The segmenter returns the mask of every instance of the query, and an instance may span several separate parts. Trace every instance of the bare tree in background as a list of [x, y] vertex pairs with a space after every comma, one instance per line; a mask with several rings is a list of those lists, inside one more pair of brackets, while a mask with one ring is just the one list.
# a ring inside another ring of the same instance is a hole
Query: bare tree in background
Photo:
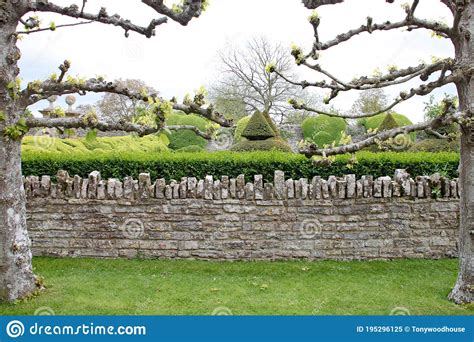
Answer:
[[278, 122], [283, 123], [288, 115], [295, 110], [287, 102], [290, 97], [302, 96], [300, 88], [285, 81], [276, 74], [269, 73], [266, 69], [267, 65], [272, 63], [288, 77], [293, 74], [294, 63], [286, 48], [278, 44], [273, 43], [266, 38], [261, 37], [250, 40], [243, 48], [231, 47], [219, 53], [222, 72], [219, 80], [211, 89], [211, 95], [216, 98], [220, 97], [229, 101], [242, 101], [245, 105], [249, 115], [257, 110], [265, 112]]
[[[98, 109], [98, 117], [107, 121], [129, 120], [136, 115], [139, 108], [147, 110], [151, 106], [147, 103], [139, 99], [131, 98], [122, 95], [110, 93], [105, 93], [100, 101], [98, 101], [96, 105]], [[115, 82], [120, 86], [136, 93], [145, 92], [143, 93], [157, 94], [158, 92], [141, 80], [137, 79], [119, 79]]]
[[[22, 57], [17, 44], [19, 36], [28, 35], [51, 30], [51, 26], [42, 29], [41, 23], [35, 14], [53, 13], [71, 18], [71, 24], [53, 26], [55, 30], [67, 26], [75, 26], [93, 22], [114, 26], [124, 30], [127, 37], [132, 31], [150, 38], [155, 35], [155, 28], [171, 19], [185, 26], [194, 18], [199, 17], [207, 4], [206, 0], [185, 0], [179, 5], [168, 7], [161, 1], [151, 0], [133, 1], [134, 5], [139, 5], [149, 8], [157, 17], [146, 26], [139, 26], [117, 14], [110, 16], [104, 7], [97, 13], [88, 12], [87, 1], [83, 0], [81, 5], [59, 6], [52, 1], [42, 0], [1, 0], [0, 5], [0, 133], [0, 214], [0, 300], [13, 301], [30, 295], [42, 286], [34, 274], [31, 262], [32, 257], [26, 222], [26, 202], [21, 169], [21, 140], [30, 128], [77, 128], [137, 132], [140, 136], [160, 131], [164, 126], [165, 113], [173, 109], [188, 113], [194, 113], [227, 127], [232, 124], [214, 110], [212, 106], [204, 107], [202, 96], [198, 94], [185, 104], [166, 101], [155, 93], [139, 92], [133, 91], [119, 82], [107, 81], [101, 77], [85, 79], [74, 78], [68, 75], [71, 64], [68, 60], [59, 66], [60, 73], [51, 75], [49, 79], [30, 82], [26, 87], [22, 88], [20, 83], [18, 61]], [[89, 92], [118, 94], [136, 100], [153, 104], [154, 124], [149, 126], [136, 124], [123, 120], [111, 122], [100, 120], [96, 115], [89, 113], [77, 118], [62, 117], [58, 118], [35, 118], [28, 115], [28, 107], [51, 96], [77, 93], [83, 95]]]
[[363, 91], [355, 102], [352, 108], [353, 112], [357, 113], [366, 114], [373, 113], [381, 110], [387, 107], [388, 103], [388, 97], [383, 89], [369, 89], [364, 91]]
[[[324, 42], [320, 40], [319, 29], [322, 20], [315, 11], [309, 18], [314, 30], [314, 43], [310, 52], [306, 55], [301, 48], [295, 47], [292, 52], [298, 65], [302, 65], [323, 76], [322, 80], [309, 82], [305, 81], [297, 83], [304, 88], [315, 87], [329, 90], [328, 102], [342, 92], [353, 90], [364, 90], [379, 89], [407, 82], [419, 77], [422, 84], [403, 92], [384, 108], [368, 113], [354, 114], [325, 113], [296, 100], [292, 101], [294, 108], [303, 109], [317, 113], [349, 119], [354, 119], [370, 117], [392, 110], [395, 106], [416, 96], [424, 96], [447, 84], [454, 84], [457, 88], [459, 100], [459, 108], [449, 99], [445, 99], [442, 113], [434, 118], [425, 122], [368, 134], [360, 141], [337, 147], [323, 148], [313, 145], [306, 146], [301, 152], [309, 157], [315, 155], [326, 156], [354, 152], [378, 142], [394, 138], [399, 135], [417, 131], [425, 131], [432, 132], [441, 127], [448, 126], [455, 122], [459, 124], [461, 132], [461, 150], [460, 183], [461, 190], [460, 207], [459, 251], [460, 267], [457, 281], [449, 296], [455, 303], [470, 303], [474, 301], [474, 125], [473, 121], [474, 101], [474, 1], [466, 0], [440, 0], [452, 14], [452, 24], [448, 25], [438, 21], [418, 18], [415, 13], [420, 0], [415, 0], [403, 5], [405, 15], [400, 21], [392, 22], [374, 23], [370, 16], [362, 26], [338, 35], [334, 39]], [[400, 69], [392, 69], [386, 74], [356, 78], [348, 82], [335, 76], [318, 64], [318, 53], [348, 41], [359, 34], [404, 29], [409, 32], [419, 29], [425, 29], [431, 31], [436, 35], [452, 42], [455, 52], [455, 57], [436, 60], [430, 64], [422, 63], [416, 66]], [[323, 5], [342, 3], [345, 0], [303, 0], [304, 5], [311, 10]], [[277, 67], [271, 67], [272, 71], [283, 77], [284, 72], [279, 71]], [[394, 0], [386, 0], [393, 4]]]

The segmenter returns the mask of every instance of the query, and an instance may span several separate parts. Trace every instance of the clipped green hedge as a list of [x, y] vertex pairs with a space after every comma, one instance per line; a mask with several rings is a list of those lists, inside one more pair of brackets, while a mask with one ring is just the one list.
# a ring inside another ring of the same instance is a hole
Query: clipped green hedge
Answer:
[[69, 139], [64, 139], [54, 138], [47, 136], [27, 136], [22, 139], [22, 151], [25, 153], [62, 153], [66, 154], [109, 153], [118, 153], [122, 152], [133, 153], [159, 153], [169, 151], [168, 147], [169, 141], [165, 133], [158, 135], [149, 135], [142, 137], [132, 136], [134, 135], [111, 137], [99, 137], [89, 141], [85, 138]]
[[289, 146], [287, 142], [280, 138], [270, 138], [265, 140], [245, 140], [238, 143], [233, 146], [231, 150], [240, 152], [255, 151], [278, 151], [287, 152], [291, 153], [292, 151], [291, 147]]
[[249, 181], [256, 174], [263, 174], [266, 181], [271, 181], [275, 170], [284, 170], [288, 179], [311, 178], [316, 175], [327, 177], [331, 175], [341, 176], [345, 174], [354, 173], [359, 177], [363, 175], [372, 175], [377, 177], [387, 175], [392, 176], [396, 168], [405, 168], [413, 175], [427, 175], [438, 172], [450, 177], [457, 177], [457, 170], [460, 156], [456, 153], [401, 153], [389, 152], [383, 153], [361, 152], [357, 154], [358, 163], [349, 168], [348, 163], [350, 155], [338, 156], [331, 166], [314, 166], [311, 160], [306, 158], [302, 155], [279, 152], [256, 152], [240, 153], [226, 151], [211, 153], [207, 152], [185, 153], [139, 154], [124, 153], [118, 154], [84, 154], [80, 155], [64, 154], [24, 153], [23, 158], [23, 175], [55, 175], [60, 168], [66, 170], [72, 175], [77, 174], [85, 178], [91, 171], [99, 170], [104, 178], [122, 178], [126, 176], [136, 177], [142, 172], [149, 172], [153, 179], [163, 177], [169, 180], [188, 176], [203, 177], [208, 174], [216, 176], [226, 175], [234, 177], [242, 173], [247, 175]]

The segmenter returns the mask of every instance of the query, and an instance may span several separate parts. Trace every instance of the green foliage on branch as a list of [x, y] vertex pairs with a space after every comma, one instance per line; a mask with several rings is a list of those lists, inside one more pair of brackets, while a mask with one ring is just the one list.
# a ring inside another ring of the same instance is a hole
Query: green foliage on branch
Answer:
[[351, 155], [338, 155], [330, 166], [314, 165], [312, 161], [299, 154], [276, 152], [256, 152], [244, 153], [228, 152], [160, 153], [113, 152], [105, 153], [92, 153], [74, 154], [69, 152], [59, 153], [42, 153], [23, 151], [23, 175], [56, 175], [57, 171], [61, 169], [67, 170], [70, 174], [77, 174], [85, 178], [93, 170], [99, 170], [104, 178], [122, 178], [126, 176], [138, 177], [140, 172], [149, 172], [153, 179], [159, 178], [174, 179], [191, 176], [203, 178], [208, 174], [219, 177], [223, 175], [234, 177], [240, 174], [246, 174], [248, 181], [252, 180], [254, 174], [263, 174], [265, 181], [272, 181], [274, 170], [284, 170], [288, 179], [311, 178], [316, 175], [327, 177], [331, 175], [340, 176], [353, 173], [359, 177], [363, 175], [372, 175], [376, 177], [388, 175], [392, 176], [395, 170], [399, 168], [407, 169], [411, 175], [428, 175], [438, 172], [452, 178], [457, 177], [459, 154], [455, 153], [400, 153], [390, 152], [382, 153], [360, 152], [356, 154], [357, 158], [357, 163], [350, 163]]
[[29, 129], [26, 124], [26, 121], [24, 117], [21, 117], [15, 125], [11, 125], [4, 128], [3, 133], [3, 135], [7, 137], [12, 140], [18, 140], [26, 134], [29, 130]]

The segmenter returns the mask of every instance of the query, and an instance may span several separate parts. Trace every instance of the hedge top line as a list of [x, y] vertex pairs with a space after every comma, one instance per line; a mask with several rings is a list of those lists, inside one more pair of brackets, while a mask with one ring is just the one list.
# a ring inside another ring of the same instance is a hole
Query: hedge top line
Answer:
[[310, 180], [303, 178], [296, 180], [286, 179], [284, 171], [274, 171], [274, 182], [264, 182], [262, 175], [254, 175], [253, 182], [246, 182], [243, 174], [235, 178], [224, 176], [217, 179], [209, 175], [202, 179], [194, 177], [184, 177], [179, 181], [171, 180], [168, 184], [164, 178], [157, 179], [153, 184], [149, 173], [141, 173], [137, 180], [127, 176], [122, 180], [112, 178], [107, 180], [102, 180], [100, 172], [93, 170], [85, 180], [79, 176], [70, 177], [67, 171], [62, 170], [57, 173], [57, 183], [52, 182], [50, 176], [29, 176], [24, 179], [24, 187], [28, 198], [78, 199], [95, 200], [123, 200], [136, 201], [154, 199], [166, 200], [183, 199], [223, 200], [232, 199], [252, 201], [269, 200], [289, 200], [293, 199], [308, 200], [405, 197], [410, 198], [460, 198], [458, 179], [449, 179], [438, 174], [430, 176], [419, 176], [412, 178], [404, 169], [397, 169], [393, 178], [388, 176], [376, 178], [372, 176], [362, 176], [358, 181], [353, 173], [342, 177], [329, 176], [327, 180], [317, 176]]
[[[406, 169], [411, 175], [429, 175], [438, 172], [447, 177], [454, 178], [458, 177], [459, 154], [453, 153], [400, 153], [386, 152], [382, 153], [362, 152], [356, 154], [357, 158], [355, 164], [349, 155], [337, 156], [330, 165], [324, 164], [314, 164], [312, 160], [301, 155], [277, 152], [255, 152], [237, 153], [233, 152], [197, 153], [180, 153], [134, 154], [127, 153], [113, 154], [78, 155], [59, 154], [25, 153], [22, 158], [23, 174], [39, 176], [46, 175], [54, 176], [60, 170], [66, 170], [72, 175], [76, 174], [84, 178], [88, 177], [89, 173], [95, 170], [99, 170], [104, 178], [115, 178], [122, 179], [127, 176], [138, 178], [140, 173], [149, 173], [153, 179], [164, 178], [168, 181], [185, 177], [194, 177], [203, 178], [207, 175], [236, 177], [240, 174], [251, 175], [262, 174], [265, 181], [272, 182], [274, 175], [274, 170], [283, 170], [289, 178], [297, 179], [304, 178], [312, 179], [315, 175], [327, 178], [331, 175], [342, 176], [349, 174], [356, 174], [359, 179], [364, 175], [371, 175], [379, 177], [394, 173], [396, 169]], [[253, 181], [248, 175], [245, 181]]]

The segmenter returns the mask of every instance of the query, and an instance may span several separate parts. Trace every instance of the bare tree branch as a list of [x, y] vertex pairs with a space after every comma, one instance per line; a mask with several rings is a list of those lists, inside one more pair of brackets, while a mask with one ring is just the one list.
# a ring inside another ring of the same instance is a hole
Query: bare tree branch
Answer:
[[[149, 38], [155, 34], [155, 28], [158, 26], [167, 22], [168, 18], [164, 17], [152, 20], [147, 27], [138, 26], [134, 24], [129, 20], [121, 18], [121, 15], [116, 14], [109, 16], [105, 8], [101, 8], [98, 14], [93, 14], [84, 12], [75, 4], [65, 7], [60, 6], [45, 0], [31, 2], [28, 9], [31, 11], [50, 12], [68, 16], [75, 18], [79, 18], [91, 21], [122, 27], [125, 31], [125, 35], [128, 36], [128, 31], [133, 31], [143, 35]], [[165, 7], [162, 3], [163, 8]]]
[[375, 116], [389, 111], [399, 104], [417, 95], [421, 96], [426, 95], [430, 93], [434, 90], [438, 88], [447, 84], [456, 82], [460, 76], [456, 74], [452, 74], [444, 77], [442, 74], [438, 80], [425, 84], [423, 84], [416, 88], [412, 88], [409, 92], [402, 92], [399, 97], [386, 107], [378, 111], [372, 113], [358, 114], [344, 114], [324, 111], [314, 108], [308, 106], [295, 100], [290, 100], [291, 104], [294, 109], [299, 109], [308, 111], [333, 117], [339, 117], [347, 119], [356, 119]]
[[170, 126], [165, 126], [164, 129], [173, 130], [191, 130], [199, 136], [207, 140], [212, 140], [212, 135], [209, 134], [200, 130], [200, 129], [194, 126], [190, 125], [174, 125]]
[[[309, 9], [315, 9], [320, 6], [334, 4], [341, 3], [345, 1], [343, 0], [303, 0], [303, 4]], [[444, 4], [453, 12], [455, 11], [455, 5], [453, 0], [439, 0]], [[386, 2], [391, 3], [395, 2], [394, 1], [394, 0], [386, 0]]]
[[78, 26], [92, 23], [95, 21], [84, 21], [82, 22], [74, 23], [58, 25], [53, 27], [43, 28], [39, 28], [34, 30], [24, 31], [17, 31], [16, 34], [30, 34], [39, 32], [50, 31], [54, 31], [59, 28], [70, 27]]
[[163, 128], [160, 127], [156, 128], [148, 126], [134, 124], [129, 122], [104, 122], [92, 120], [88, 120], [87, 117], [71, 118], [37, 118], [31, 117], [26, 119], [26, 125], [30, 128], [61, 128], [65, 129], [72, 128], [95, 129], [102, 131], [116, 131], [135, 132], [141, 136], [142, 136], [154, 133]]
[[[319, 37], [318, 30], [321, 20], [317, 16], [309, 20], [313, 27], [315, 39], [311, 53], [303, 59], [310, 57], [317, 59], [318, 57], [317, 51], [325, 50], [349, 40], [355, 36], [365, 32], [372, 33], [375, 31], [387, 31], [406, 27], [408, 31], [421, 28], [431, 30], [444, 37], [449, 39], [453, 34], [453, 30], [442, 22], [436, 21], [430, 21], [418, 18], [413, 15], [420, 0], [415, 0], [411, 6], [405, 6], [406, 15], [405, 19], [394, 23], [388, 21], [378, 24], [374, 23], [372, 18], [368, 16], [366, 24], [361, 26], [358, 28], [350, 30], [345, 33], [340, 34], [335, 38], [324, 43], [320, 42]], [[315, 8], [322, 5], [340, 3], [344, 0], [336, 0], [332, 1], [328, 0], [324, 1], [310, 0], [302, 0], [306, 7], [311, 8]]]
[[418, 66], [389, 72], [388, 74], [375, 77], [368, 77], [366, 76], [355, 79], [350, 82], [345, 82], [337, 78], [325, 70], [318, 64], [312, 65], [306, 61], [301, 64], [324, 75], [332, 81], [329, 83], [324, 80], [315, 82], [301, 81], [295, 81], [286, 76], [276, 68], [272, 70], [279, 76], [287, 82], [293, 85], [300, 86], [304, 89], [308, 87], [315, 87], [323, 89], [330, 89], [332, 94], [326, 99], [326, 104], [341, 92], [353, 90], [366, 90], [382, 88], [404, 83], [419, 76], [421, 80], [426, 81], [431, 75], [437, 71], [444, 71], [443, 79], [446, 71], [452, 70], [454, 66], [454, 61], [450, 58], [448, 58], [429, 65], [421, 64]]
[[[148, 102], [152, 100], [155, 102], [166, 102], [157, 94], [149, 94], [133, 91], [123, 86], [123, 82], [108, 82], [102, 79], [91, 78], [87, 80], [73, 80], [65, 82], [60, 82], [53, 80], [49, 80], [42, 82], [37, 81], [29, 83], [26, 89], [20, 92], [20, 98], [19, 102], [25, 107], [54, 95], [63, 95], [77, 93], [84, 96], [87, 92], [102, 93], [112, 93], [125, 96], [129, 98]], [[214, 110], [212, 106], [206, 108], [194, 103], [188, 105], [172, 103], [173, 109], [182, 111], [187, 114], [197, 114], [217, 123], [224, 127], [228, 127], [232, 126], [233, 122]], [[66, 65], [66, 72], [69, 64], [66, 61], [62, 66]]]

